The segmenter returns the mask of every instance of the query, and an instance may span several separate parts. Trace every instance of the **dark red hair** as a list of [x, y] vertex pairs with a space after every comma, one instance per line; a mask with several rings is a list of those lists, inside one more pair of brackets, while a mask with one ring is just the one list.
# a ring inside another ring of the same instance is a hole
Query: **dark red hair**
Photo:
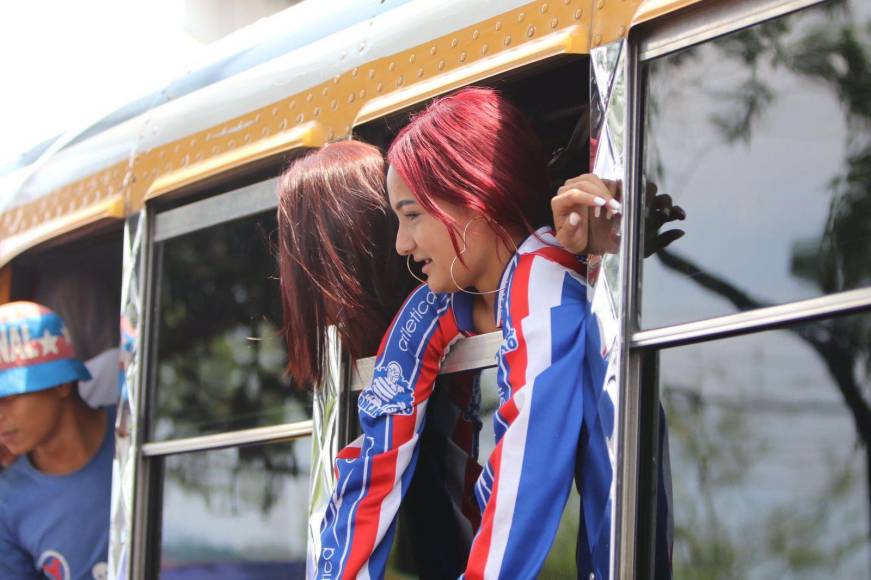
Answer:
[[492, 89], [471, 87], [435, 101], [412, 119], [391, 144], [387, 156], [389, 164], [397, 171], [422, 206], [447, 226], [456, 252], [461, 253], [457, 239], [458, 224], [437, 205], [438, 200], [478, 212], [502, 228], [495, 228], [509, 248], [513, 248], [508, 239], [508, 233], [532, 233], [535, 227], [546, 224], [550, 216], [546, 159], [542, 145], [526, 117], [520, 110]]
[[284, 317], [284, 329], [289, 355], [287, 371], [299, 384], [316, 386], [324, 378], [326, 349], [325, 333], [328, 326], [335, 325], [344, 347], [353, 360], [373, 354], [394, 313], [413, 285], [401, 259], [392, 251], [397, 225], [387, 205], [384, 193], [385, 170], [383, 156], [377, 148], [357, 141], [343, 141], [311, 152], [293, 162], [280, 179], [278, 190], [278, 255]]

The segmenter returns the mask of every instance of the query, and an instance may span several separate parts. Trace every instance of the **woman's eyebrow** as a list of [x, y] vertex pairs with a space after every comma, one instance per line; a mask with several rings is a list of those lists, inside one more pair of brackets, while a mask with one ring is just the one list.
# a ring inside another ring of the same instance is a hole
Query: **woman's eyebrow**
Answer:
[[415, 200], [411, 199], [405, 199], [398, 201], [394, 206], [396, 211], [398, 211], [403, 207], [407, 205], [416, 205], [417, 203]]

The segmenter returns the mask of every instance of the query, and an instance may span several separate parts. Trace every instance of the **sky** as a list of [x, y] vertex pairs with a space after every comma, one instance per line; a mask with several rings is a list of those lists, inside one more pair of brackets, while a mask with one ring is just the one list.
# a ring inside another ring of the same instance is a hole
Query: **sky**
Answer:
[[0, 68], [4, 90], [0, 102], [0, 125], [5, 129], [0, 138], [0, 165], [37, 144], [73, 126], [93, 120], [132, 99], [146, 93], [184, 71], [202, 45], [184, 32], [183, 3], [179, 0], [29, 0], [25, 2], [0, 2]]

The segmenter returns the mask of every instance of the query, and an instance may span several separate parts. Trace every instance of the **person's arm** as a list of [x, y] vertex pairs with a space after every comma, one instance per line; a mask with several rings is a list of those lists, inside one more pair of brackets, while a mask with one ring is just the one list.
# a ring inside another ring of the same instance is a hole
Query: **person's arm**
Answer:
[[35, 570], [33, 559], [29, 553], [22, 549], [8, 528], [5, 518], [0, 517], [0, 578], [12, 580], [37, 580], [43, 577], [41, 573]]
[[571, 486], [583, 416], [596, 401], [587, 401], [588, 384], [584, 362], [587, 325], [589, 321], [585, 282], [578, 271], [581, 267], [576, 258], [559, 248], [548, 248], [543, 252], [554, 254], [560, 262], [538, 255], [526, 254], [520, 257], [510, 285], [510, 304], [502, 310], [504, 340], [500, 360], [500, 385], [506, 385], [511, 391], [501, 393], [501, 403], [495, 418], [497, 444], [476, 489], [479, 501], [484, 506], [481, 526], [475, 538], [465, 575], [467, 579], [489, 578], [522, 579], [536, 577], [552, 545]]
[[417, 445], [429, 397], [443, 357], [450, 345], [459, 335], [448, 295], [435, 295], [422, 285], [407, 300], [389, 328], [380, 347], [372, 383], [359, 395], [358, 410], [363, 435], [338, 454], [336, 469], [337, 488], [327, 509], [321, 529], [321, 548], [317, 565], [317, 578], [383, 577], [394, 529], [397, 510], [410, 482], [417, 456]]

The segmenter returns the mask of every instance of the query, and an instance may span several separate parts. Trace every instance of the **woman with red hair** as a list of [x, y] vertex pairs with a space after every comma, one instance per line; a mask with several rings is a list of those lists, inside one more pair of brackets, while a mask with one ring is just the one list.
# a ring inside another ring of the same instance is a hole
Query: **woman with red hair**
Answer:
[[[606, 441], [613, 428], [613, 406], [603, 392], [604, 365], [597, 325], [590, 314], [583, 263], [563, 248], [545, 224], [549, 218], [546, 161], [542, 148], [523, 114], [491, 89], [467, 89], [434, 102], [399, 133], [388, 153], [387, 185], [390, 207], [397, 217], [396, 252], [420, 265], [427, 281], [407, 297], [380, 344], [372, 383], [361, 393], [358, 405], [362, 436], [338, 454], [337, 489], [323, 520], [317, 577], [383, 577], [395, 527], [396, 513], [413, 477], [429, 402], [443, 357], [458, 338], [502, 328], [503, 342], [497, 357], [500, 404], [495, 421], [497, 446], [474, 490], [483, 515], [466, 564], [466, 577], [525, 578], [537, 575], [553, 541], [578, 461], [584, 508], [578, 573], [608, 576], [611, 468]], [[608, 217], [620, 207], [600, 181], [590, 176], [563, 191], [581, 204], [566, 214], [555, 209], [558, 225], [583, 238], [585, 251], [612, 248], [616, 239]], [[325, 303], [311, 309], [338, 319], [339, 332], [349, 334], [341, 289], [321, 284], [320, 272], [307, 271], [309, 282], [322, 291]], [[354, 250], [337, 250], [318, 257], [318, 269], [355, 268]], [[282, 220], [282, 260], [305, 261], [292, 255], [298, 244], [283, 246], [306, 221]], [[333, 245], [343, 233], [313, 226]], [[282, 285], [299, 284], [284, 276], [293, 274], [282, 267]], [[302, 303], [286, 291], [288, 309]], [[608, 227], [594, 227], [596, 212]], [[349, 233], [348, 244], [367, 244]], [[362, 228], [348, 223], [348, 233]]]

